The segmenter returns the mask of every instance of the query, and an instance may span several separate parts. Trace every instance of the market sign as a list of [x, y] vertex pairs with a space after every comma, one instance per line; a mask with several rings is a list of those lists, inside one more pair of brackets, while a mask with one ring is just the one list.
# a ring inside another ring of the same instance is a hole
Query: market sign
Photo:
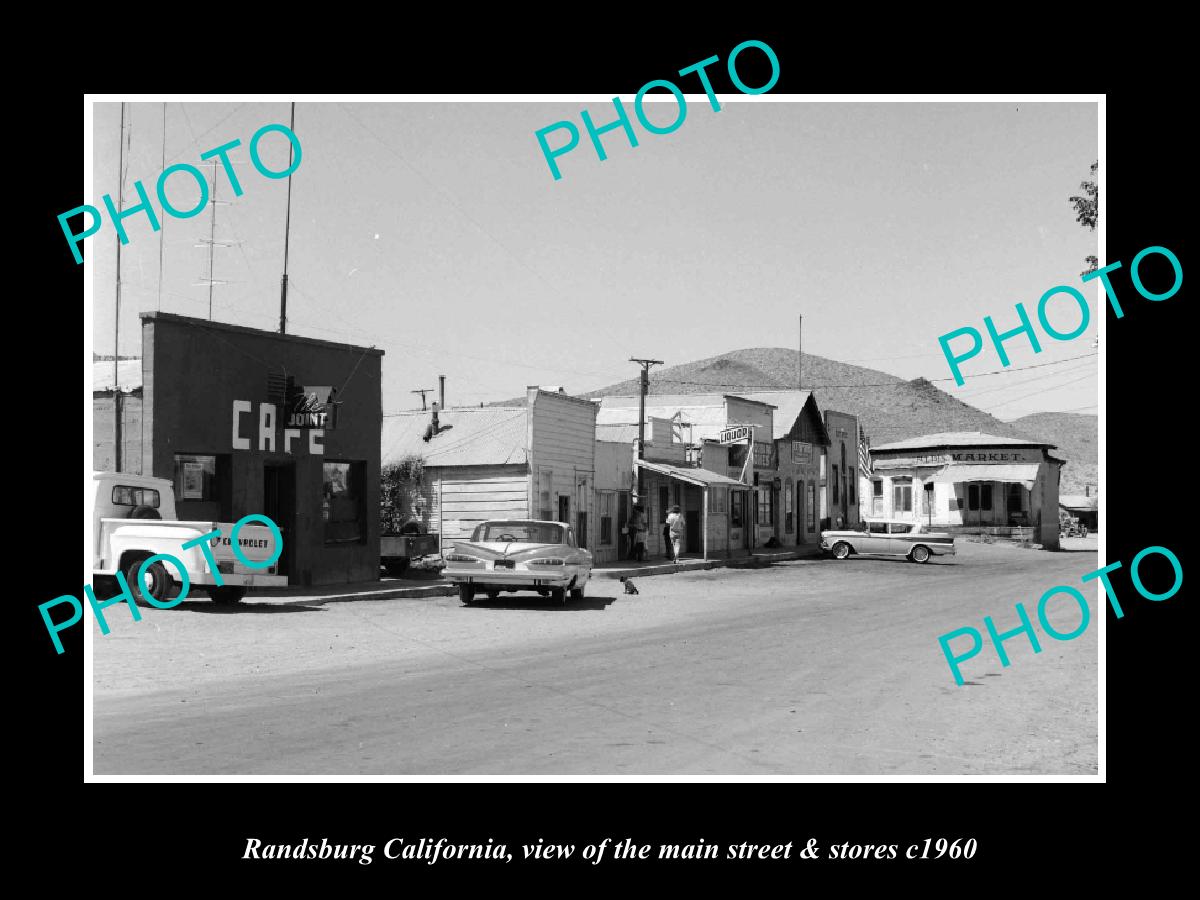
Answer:
[[808, 464], [812, 462], [813, 454], [813, 444], [800, 441], [791, 441], [791, 462], [795, 464]]
[[724, 445], [732, 444], [751, 439], [753, 432], [752, 426], [733, 426], [722, 429], [720, 433], [719, 442]]
[[943, 466], [953, 463], [1033, 463], [1040, 462], [1040, 457], [1034, 457], [1030, 454], [1013, 451], [962, 452], [911, 456], [882, 456], [878, 450], [873, 450], [873, 465], [875, 469], [890, 469]]

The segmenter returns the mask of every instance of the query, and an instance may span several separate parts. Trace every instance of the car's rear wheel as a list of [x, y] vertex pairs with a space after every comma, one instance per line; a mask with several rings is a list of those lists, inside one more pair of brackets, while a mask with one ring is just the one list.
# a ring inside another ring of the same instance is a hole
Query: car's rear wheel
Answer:
[[851, 549], [850, 545], [844, 542], [837, 542], [833, 547], [831, 552], [836, 559], [843, 560], [847, 558], [851, 553]]
[[475, 591], [473, 586], [465, 584], [459, 586], [459, 594], [461, 602], [465, 605], [469, 606], [473, 604], [474, 600]]
[[573, 587], [570, 592], [570, 596], [572, 600], [580, 600], [584, 599], [585, 595], [586, 582], [582, 582], [578, 587]]
[[141, 556], [127, 563], [123, 573], [136, 602], [150, 606], [149, 597], [161, 603], [166, 600], [172, 584], [172, 579], [162, 560], [157, 560], [146, 568], [144, 577], [139, 578], [139, 571], [146, 556]]
[[912, 548], [909, 555], [910, 560], [917, 563], [927, 563], [932, 553], [927, 547], [919, 545]]

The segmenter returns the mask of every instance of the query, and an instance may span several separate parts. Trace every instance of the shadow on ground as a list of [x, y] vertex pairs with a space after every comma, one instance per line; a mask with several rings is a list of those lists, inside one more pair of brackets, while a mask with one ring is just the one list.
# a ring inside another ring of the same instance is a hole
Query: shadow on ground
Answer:
[[615, 601], [616, 597], [586, 597], [581, 600], [568, 599], [565, 605], [558, 604], [549, 598], [531, 597], [515, 597], [509, 598], [501, 597], [494, 600], [477, 597], [469, 608], [474, 609], [501, 611], [522, 610], [562, 612], [602, 611]]

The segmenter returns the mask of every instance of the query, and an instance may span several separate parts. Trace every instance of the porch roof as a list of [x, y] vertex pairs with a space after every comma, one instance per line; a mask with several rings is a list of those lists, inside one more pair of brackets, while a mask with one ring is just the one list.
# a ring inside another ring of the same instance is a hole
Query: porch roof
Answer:
[[695, 485], [705, 488], [713, 486], [722, 486], [736, 489], [749, 490], [750, 486], [745, 483], [706, 469], [679, 466], [663, 463], [640, 460], [635, 460], [636, 465], [651, 471]]

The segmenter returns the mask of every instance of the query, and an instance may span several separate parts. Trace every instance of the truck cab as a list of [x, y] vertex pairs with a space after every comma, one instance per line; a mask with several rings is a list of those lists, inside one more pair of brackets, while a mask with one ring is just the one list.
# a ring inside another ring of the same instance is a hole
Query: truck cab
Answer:
[[[192, 589], [203, 589], [217, 603], [237, 603], [251, 586], [286, 586], [288, 577], [279, 574], [276, 534], [264, 524], [248, 523], [239, 528], [238, 541], [241, 554], [252, 562], [276, 561], [259, 568], [248, 566], [233, 551], [231, 540], [234, 523], [177, 520], [173, 484], [167, 479], [125, 473], [93, 472], [93, 577], [97, 580], [122, 574], [136, 599], [165, 600], [181, 576], [172, 565], [159, 559], [149, 565], [140, 579], [138, 575], [144, 561], [158, 554], [167, 554], [182, 562]], [[185, 549], [182, 545], [214, 531], [221, 532], [208, 543], [217, 571], [213, 571], [200, 545]]]

